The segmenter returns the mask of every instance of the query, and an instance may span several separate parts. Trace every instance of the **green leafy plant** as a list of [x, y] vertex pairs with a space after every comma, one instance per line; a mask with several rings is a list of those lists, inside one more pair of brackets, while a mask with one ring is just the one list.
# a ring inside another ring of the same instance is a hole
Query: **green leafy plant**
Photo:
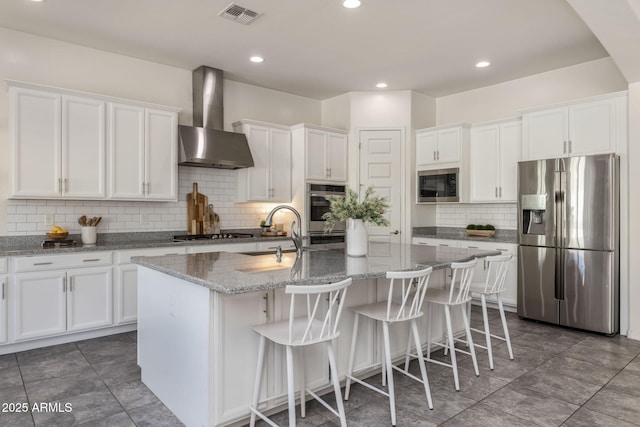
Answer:
[[366, 223], [370, 223], [379, 226], [389, 226], [389, 221], [383, 216], [389, 205], [385, 197], [373, 196], [373, 187], [368, 187], [365, 192], [362, 202], [359, 202], [358, 194], [349, 188], [346, 197], [334, 196], [327, 196], [326, 199], [330, 201], [330, 211], [323, 214], [322, 218], [326, 221], [325, 226], [325, 232], [332, 231], [336, 223], [350, 219], [361, 219]]
[[474, 224], [470, 224], [465, 228], [468, 230], [475, 230], [477, 226]]

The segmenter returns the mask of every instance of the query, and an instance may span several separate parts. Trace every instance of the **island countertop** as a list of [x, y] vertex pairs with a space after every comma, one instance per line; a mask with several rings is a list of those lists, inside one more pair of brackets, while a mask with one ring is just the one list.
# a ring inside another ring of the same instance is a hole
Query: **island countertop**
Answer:
[[414, 270], [431, 266], [435, 270], [449, 267], [451, 263], [468, 261], [476, 257], [480, 258], [492, 255], [499, 255], [500, 251], [493, 251], [445, 247], [434, 247], [419, 245], [381, 243], [371, 242], [368, 255], [364, 257], [348, 257], [343, 249], [335, 249], [304, 252], [298, 259], [295, 253], [285, 253], [279, 263], [274, 254], [262, 255], [249, 255], [225, 252], [214, 252], [180, 255], [170, 255], [154, 257], [136, 257], [131, 260], [137, 264], [224, 294], [237, 294], [278, 288], [291, 284], [330, 283], [348, 278], [360, 279], [383, 278], [388, 271]]

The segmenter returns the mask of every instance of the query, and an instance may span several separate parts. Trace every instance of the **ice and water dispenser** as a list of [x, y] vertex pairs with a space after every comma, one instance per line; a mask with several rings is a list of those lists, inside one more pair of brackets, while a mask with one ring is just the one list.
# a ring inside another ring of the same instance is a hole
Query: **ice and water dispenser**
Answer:
[[521, 199], [522, 219], [523, 223], [521, 229], [523, 234], [544, 235], [545, 233], [546, 209], [546, 194], [530, 194], [528, 195], [521, 195]]

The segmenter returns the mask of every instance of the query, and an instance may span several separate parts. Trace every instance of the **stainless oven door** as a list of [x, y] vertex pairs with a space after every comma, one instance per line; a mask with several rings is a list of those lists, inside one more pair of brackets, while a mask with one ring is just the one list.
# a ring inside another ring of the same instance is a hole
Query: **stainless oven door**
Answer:
[[322, 247], [327, 249], [338, 248], [345, 248], [345, 233], [332, 233], [328, 234], [322, 233], [309, 233], [309, 245], [316, 247]]
[[[308, 207], [307, 211], [308, 233], [320, 233], [324, 232], [325, 221], [321, 218], [324, 214], [330, 211], [330, 203], [325, 196], [334, 196], [345, 197], [345, 186], [341, 186], [320, 184], [308, 184]], [[338, 222], [334, 227], [333, 232], [344, 232], [347, 225], [343, 222]]]

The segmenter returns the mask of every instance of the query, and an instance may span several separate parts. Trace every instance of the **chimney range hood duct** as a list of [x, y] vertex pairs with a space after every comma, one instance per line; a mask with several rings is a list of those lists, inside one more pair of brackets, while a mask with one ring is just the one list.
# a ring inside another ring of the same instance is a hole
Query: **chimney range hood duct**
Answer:
[[251, 154], [246, 136], [241, 133], [228, 132], [223, 130], [223, 74], [221, 70], [202, 66], [193, 71], [193, 126], [178, 126], [179, 136], [179, 165], [215, 168], [234, 169], [254, 166], [254, 162]]

